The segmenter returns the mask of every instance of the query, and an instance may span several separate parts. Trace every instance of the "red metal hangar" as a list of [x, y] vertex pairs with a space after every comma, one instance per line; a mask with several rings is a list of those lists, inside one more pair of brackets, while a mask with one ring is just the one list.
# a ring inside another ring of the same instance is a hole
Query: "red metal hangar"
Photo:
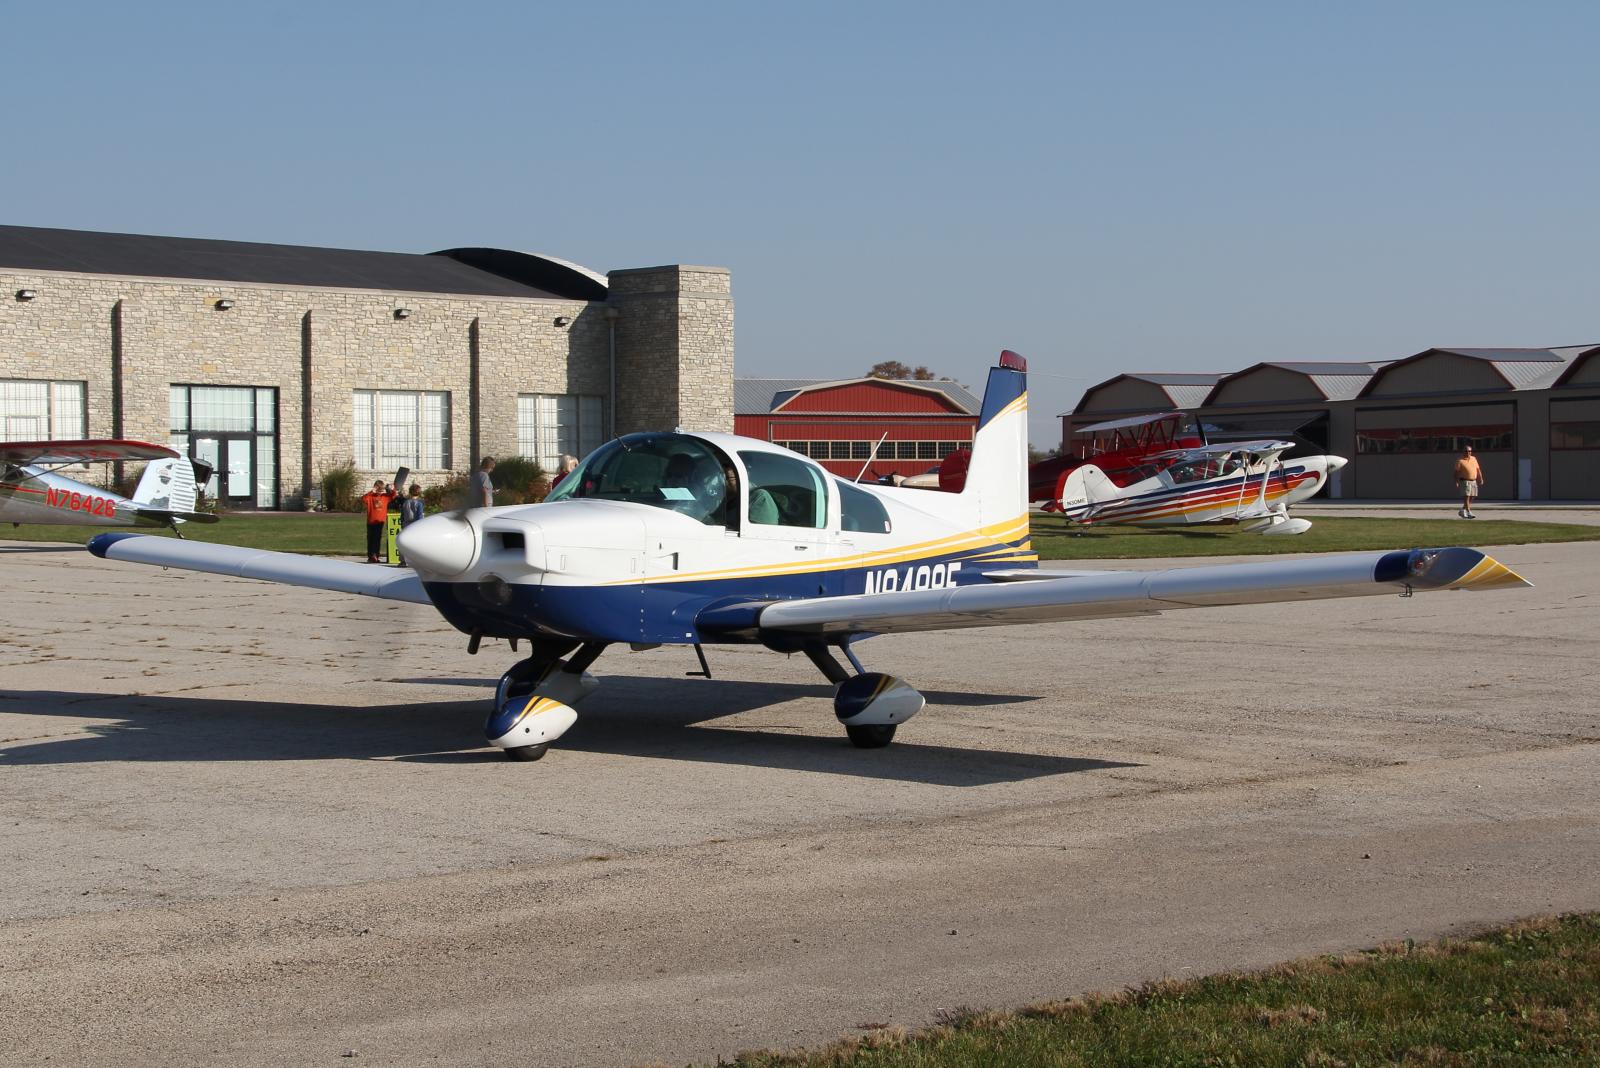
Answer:
[[735, 433], [768, 440], [814, 458], [834, 474], [853, 479], [867, 465], [867, 479], [891, 475], [911, 476], [933, 469], [947, 454], [970, 447], [978, 422], [980, 401], [954, 380], [906, 381], [865, 377], [838, 381], [754, 378], [734, 379]]

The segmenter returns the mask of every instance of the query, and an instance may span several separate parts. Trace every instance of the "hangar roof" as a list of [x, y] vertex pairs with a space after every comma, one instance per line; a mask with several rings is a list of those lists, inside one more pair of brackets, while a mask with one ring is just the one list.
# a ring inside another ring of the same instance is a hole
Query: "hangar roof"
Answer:
[[1240, 371], [1222, 376], [1203, 403], [1214, 404], [1219, 402], [1221, 391], [1231, 382], [1265, 368], [1273, 368], [1306, 376], [1326, 400], [1343, 400], [1355, 398], [1377, 370], [1392, 361], [1365, 362], [1355, 361], [1265, 361]]
[[802, 392], [815, 389], [882, 382], [940, 393], [959, 408], [969, 414], [978, 414], [981, 402], [963, 386], [951, 380], [895, 380], [863, 377], [843, 380], [819, 380], [764, 378], [736, 378], [734, 382], [734, 411], [736, 415], [752, 415], [769, 413]]
[[1140, 381], [1156, 386], [1170, 401], [1170, 406], [1174, 408], [1192, 408], [1201, 404], [1223, 375], [1213, 373], [1128, 372], [1114, 377], [1087, 388], [1073, 412], [1061, 413], [1063, 416], [1085, 412], [1085, 403], [1096, 391], [1126, 380]]
[[1591, 344], [1546, 348], [1457, 348], [1435, 347], [1394, 362], [1378, 370], [1360, 392], [1360, 396], [1368, 396], [1390, 371], [1444, 355], [1451, 355], [1484, 362], [1496, 372], [1511, 390], [1528, 390], [1545, 388], [1555, 384], [1576, 358], [1597, 346]]
[[600, 275], [558, 259], [503, 249], [459, 248], [428, 254], [385, 252], [0, 225], [0, 267], [112, 275], [488, 296], [605, 300], [608, 290]]
[[1587, 348], [1571, 359], [1554, 384], [1559, 386], [1565, 385], [1578, 374], [1584, 365], [1590, 361], [1600, 359], [1600, 347]]

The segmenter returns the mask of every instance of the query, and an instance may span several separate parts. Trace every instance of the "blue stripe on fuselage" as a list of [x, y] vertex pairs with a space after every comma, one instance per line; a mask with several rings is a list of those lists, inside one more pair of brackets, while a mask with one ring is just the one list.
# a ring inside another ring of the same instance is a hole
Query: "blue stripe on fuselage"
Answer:
[[[945, 585], [964, 585], [983, 581], [984, 571], [1037, 567], [1033, 561], [1005, 560], [974, 561], [973, 556], [1003, 548], [994, 544], [977, 550], [927, 557], [898, 564], [796, 574], [590, 586], [511, 584], [486, 594], [476, 583], [429, 582], [424, 587], [444, 618], [460, 631], [504, 638], [538, 636], [594, 641], [686, 644], [701, 641], [751, 641], [751, 635], [701, 634], [696, 622], [704, 609], [733, 603], [779, 601], [861, 593], [876, 590], [931, 588], [942, 569]], [[509, 591], [509, 602], [501, 605], [490, 598], [492, 594]], [[951, 583], [948, 568], [953, 562], [962, 565]], [[1010, 544], [1021, 545], [1025, 537]]]

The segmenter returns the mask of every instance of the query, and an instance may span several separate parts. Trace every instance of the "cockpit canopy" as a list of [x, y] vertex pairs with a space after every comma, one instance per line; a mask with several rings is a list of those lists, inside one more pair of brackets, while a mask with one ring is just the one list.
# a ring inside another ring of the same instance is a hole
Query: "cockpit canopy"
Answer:
[[709, 525], [736, 526], [739, 504], [736, 472], [730, 459], [703, 440], [680, 433], [633, 434], [611, 441], [588, 456], [573, 472], [561, 480], [547, 496], [546, 501], [581, 498], [637, 503], [676, 511]]
[[737, 449], [736, 459], [708, 440], [680, 433], [639, 433], [611, 441], [594, 452], [554, 487], [545, 500], [594, 499], [634, 503], [675, 511], [707, 525], [739, 530], [743, 523], [757, 529], [762, 527], [827, 528], [830, 517], [830, 483], [841, 497], [842, 513], [839, 521], [844, 530], [888, 533], [891, 522], [882, 504], [869, 493], [832, 478], [807, 459], [781, 449]]

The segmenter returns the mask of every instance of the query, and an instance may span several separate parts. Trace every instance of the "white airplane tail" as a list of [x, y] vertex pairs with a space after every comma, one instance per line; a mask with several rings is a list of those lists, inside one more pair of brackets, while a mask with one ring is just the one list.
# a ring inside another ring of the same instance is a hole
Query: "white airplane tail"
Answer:
[[1119, 487], [1095, 464], [1085, 464], [1071, 470], [1063, 481], [1060, 502], [1062, 509], [1070, 514], [1074, 509], [1091, 508], [1114, 499], [1120, 494]]
[[965, 484], [960, 497], [974, 509], [976, 524], [981, 530], [1027, 521], [1027, 411], [1026, 360], [1008, 349], [1000, 355], [999, 365], [990, 369]]
[[153, 460], [148, 464], [132, 497], [133, 503], [139, 508], [157, 512], [189, 514], [196, 510], [197, 490], [192, 462], [186, 457]]

